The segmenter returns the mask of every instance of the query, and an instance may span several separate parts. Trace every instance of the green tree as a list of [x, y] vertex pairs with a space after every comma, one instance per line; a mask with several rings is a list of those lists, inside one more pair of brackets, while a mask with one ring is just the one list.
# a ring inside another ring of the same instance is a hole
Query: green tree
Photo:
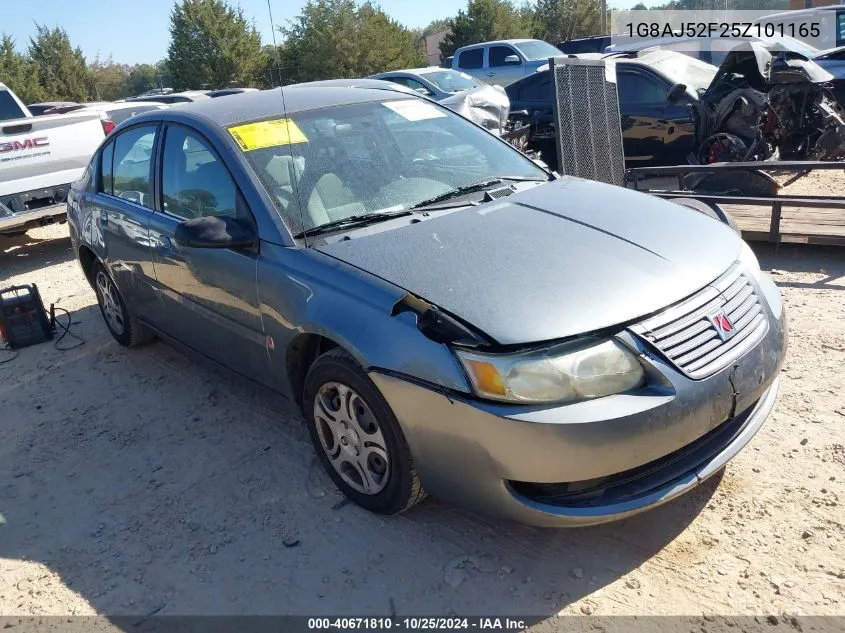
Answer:
[[130, 96], [128, 81], [130, 70], [127, 65], [117, 64], [110, 58], [104, 62], [97, 57], [88, 67], [90, 89], [96, 100], [113, 101]]
[[449, 21], [450, 32], [439, 46], [443, 57], [453, 54], [456, 49], [466, 45], [492, 40], [526, 37], [530, 35], [530, 25], [525, 18], [526, 12], [519, 9], [509, 0], [469, 0], [466, 11], [460, 9], [457, 15]]
[[43, 92], [38, 81], [36, 70], [33, 63], [25, 56], [17, 52], [14, 38], [4, 33], [0, 37], [0, 80], [16, 93], [19, 98], [25, 103], [34, 103], [43, 100]]
[[259, 79], [266, 62], [264, 57], [260, 36], [254, 25], [245, 16], [240, 7], [234, 8], [224, 0], [180, 0], [171, 11], [171, 40], [168, 50], [167, 66], [170, 72], [174, 88], [180, 89], [201, 88], [216, 88], [234, 85], [251, 86]]
[[92, 96], [86, 62], [80, 47], [73, 48], [65, 30], [57, 26], [52, 29], [40, 24], [36, 24], [36, 35], [30, 41], [28, 54], [34, 65], [35, 73], [43, 91], [45, 100], [68, 100], [82, 102], [90, 100]]
[[425, 27], [420, 30], [420, 37], [423, 38], [435, 33], [450, 29], [450, 21], [447, 17], [433, 20]]
[[594, 0], [538, 0], [534, 9], [533, 22], [533, 37], [555, 43], [569, 39], [599, 34], [600, 29], [600, 5]]
[[284, 84], [324, 79], [360, 77], [382, 71], [419, 66], [424, 60], [411, 32], [369, 1], [359, 6], [354, 0], [310, 0], [289, 26], [278, 28], [284, 40], [279, 50], [281, 80]]
[[129, 94], [135, 96], [154, 88], [158, 86], [159, 81], [158, 76], [159, 76], [158, 69], [153, 64], [137, 64], [130, 68], [127, 80], [127, 87]]

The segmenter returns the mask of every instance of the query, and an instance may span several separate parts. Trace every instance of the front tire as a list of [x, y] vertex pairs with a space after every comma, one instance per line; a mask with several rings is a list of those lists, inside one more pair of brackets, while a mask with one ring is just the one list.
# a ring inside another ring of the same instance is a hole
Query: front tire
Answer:
[[102, 316], [110, 332], [116, 341], [125, 347], [133, 347], [151, 341], [154, 337], [150, 331], [134, 317], [130, 313], [115, 284], [103, 265], [98, 262], [93, 265], [92, 274], [93, 284]]
[[341, 491], [356, 504], [372, 512], [391, 515], [405, 511], [422, 500], [425, 496], [403, 433], [391, 409], [377, 388], [350, 355], [339, 347], [319, 357], [308, 370], [304, 387], [303, 408], [313, 446], [326, 471]]

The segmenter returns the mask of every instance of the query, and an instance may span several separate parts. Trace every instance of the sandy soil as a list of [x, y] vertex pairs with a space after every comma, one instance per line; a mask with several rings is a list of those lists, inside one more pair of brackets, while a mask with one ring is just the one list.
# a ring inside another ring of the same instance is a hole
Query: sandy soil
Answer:
[[51, 343], [24, 349], [17, 358], [0, 366], [0, 614], [362, 614], [659, 614], [845, 614], [845, 254], [842, 249], [757, 245], [755, 249], [782, 289], [790, 318], [791, 344], [776, 410], [759, 434], [719, 477], [669, 505], [621, 523], [578, 530], [543, 530], [502, 523], [431, 500], [397, 518], [379, 518], [346, 503], [319, 468], [297, 412], [290, 405], [159, 343], [129, 351], [111, 341], [89, 288], [72, 256], [65, 227], [48, 227], [0, 244], [0, 285], [37, 281], [45, 299], [73, 312], [73, 330], [87, 341], [74, 351], [57, 351]]

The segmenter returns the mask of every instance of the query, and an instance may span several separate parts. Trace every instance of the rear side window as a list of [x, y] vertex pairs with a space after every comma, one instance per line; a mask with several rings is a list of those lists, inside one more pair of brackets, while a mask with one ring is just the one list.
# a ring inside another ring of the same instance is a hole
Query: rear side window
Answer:
[[112, 195], [113, 191], [113, 165], [114, 143], [109, 143], [101, 153], [101, 159], [100, 174], [101, 174], [99, 191], [107, 194]]
[[465, 69], [479, 69], [483, 67], [483, 48], [477, 48], [461, 52], [458, 59], [458, 67]]
[[20, 107], [12, 97], [6, 90], [0, 90], [0, 121], [6, 121], [25, 117], [24, 113]]
[[203, 140], [186, 128], [178, 126], [169, 127], [165, 138], [162, 167], [162, 182], [163, 208], [168, 214], [184, 219], [211, 216], [236, 216], [237, 189], [226, 167], [219, 158]]
[[152, 155], [156, 132], [156, 126], [145, 126], [129, 129], [117, 137], [114, 142], [113, 173], [113, 195], [149, 208], [153, 208], [150, 181]]
[[511, 55], [516, 55], [516, 52], [511, 48], [507, 46], [491, 46], [489, 50], [489, 67], [501, 67], [506, 65], [505, 58]]

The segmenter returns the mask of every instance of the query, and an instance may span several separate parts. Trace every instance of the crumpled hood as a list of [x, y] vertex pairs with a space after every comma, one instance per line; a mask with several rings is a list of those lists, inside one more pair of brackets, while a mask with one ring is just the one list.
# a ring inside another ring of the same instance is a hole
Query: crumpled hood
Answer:
[[489, 131], [499, 135], [503, 132], [508, 119], [510, 108], [509, 98], [503, 89], [498, 86], [486, 85], [456, 93], [441, 100], [440, 104], [466, 117], [480, 125]]
[[770, 84], [804, 82], [813, 83], [825, 83], [831, 81], [834, 77], [819, 65], [800, 53], [786, 49], [776, 44], [752, 41], [743, 43], [733, 48], [725, 57], [705, 94], [715, 91], [723, 81], [726, 75], [737, 73], [744, 75], [749, 86], [757, 90], [767, 90]]
[[519, 344], [559, 339], [629, 322], [661, 309], [701, 289], [724, 272], [739, 255], [740, 238], [726, 226], [696, 211], [637, 192], [586, 180], [565, 177], [497, 201], [449, 213], [422, 222], [317, 247], [320, 251], [378, 276], [434, 304], [480, 329], [500, 344]]

